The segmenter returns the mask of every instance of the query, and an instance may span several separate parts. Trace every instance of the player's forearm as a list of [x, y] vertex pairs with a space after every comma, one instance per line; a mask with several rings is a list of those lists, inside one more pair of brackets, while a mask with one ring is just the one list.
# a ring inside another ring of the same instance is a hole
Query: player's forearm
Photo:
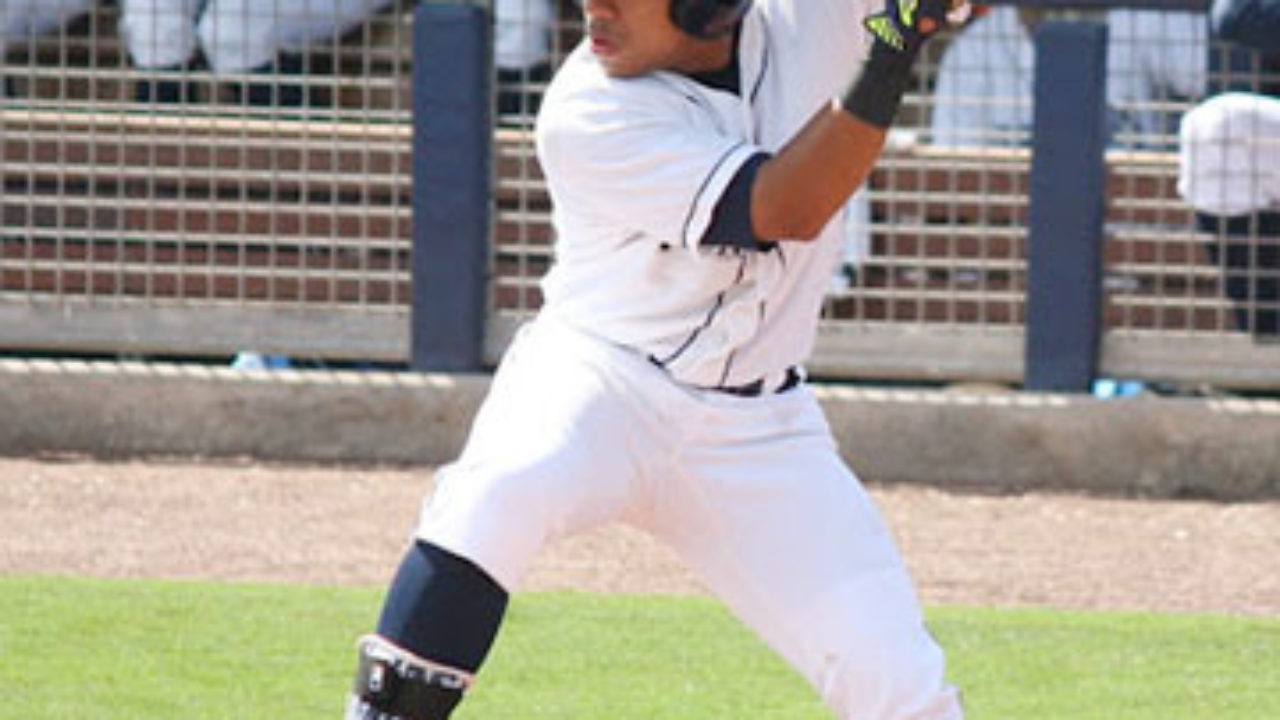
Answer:
[[817, 112], [796, 137], [761, 167], [752, 191], [752, 221], [757, 237], [768, 239], [810, 240], [816, 237], [848, 200], [869, 174], [883, 147], [886, 130], [855, 118], [835, 102]]
[[752, 195], [752, 223], [757, 238], [809, 240], [819, 234], [869, 174], [883, 146], [884, 139], [910, 83], [913, 65], [921, 47], [946, 21], [947, 7], [963, 7], [964, 0], [886, 0], [885, 11], [868, 18], [863, 25], [873, 38], [870, 53], [840, 100], [820, 110], [795, 138], [759, 169]]

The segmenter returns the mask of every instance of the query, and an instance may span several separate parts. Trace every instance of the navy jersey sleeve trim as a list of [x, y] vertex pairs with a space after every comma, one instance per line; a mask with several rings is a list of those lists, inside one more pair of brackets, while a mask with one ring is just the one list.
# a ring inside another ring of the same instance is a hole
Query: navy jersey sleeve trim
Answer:
[[769, 251], [777, 244], [765, 241], [755, 235], [751, 220], [751, 205], [752, 189], [760, 168], [770, 157], [768, 153], [761, 152], [754, 155], [743, 163], [724, 191], [713, 212], [712, 219], [701, 241], [700, 245], [714, 247], [725, 247], [747, 250]]
[[739, 142], [724, 152], [710, 171], [704, 178], [693, 199], [689, 206], [683, 225], [681, 233], [682, 247], [690, 247], [690, 231], [697, 213], [702, 198], [707, 192], [717, 174], [720, 170], [738, 150], [744, 146], [745, 142]]
[[[691, 332], [679, 346], [665, 357], [650, 356], [650, 361], [656, 365], [665, 369], [682, 356], [690, 349], [702, 334], [706, 330], [714, 324], [724, 306], [728, 291], [718, 293], [716, 298], [701, 324]], [[746, 276], [747, 263], [744, 257], [739, 262], [737, 274], [732, 285], [737, 286], [743, 282]]]

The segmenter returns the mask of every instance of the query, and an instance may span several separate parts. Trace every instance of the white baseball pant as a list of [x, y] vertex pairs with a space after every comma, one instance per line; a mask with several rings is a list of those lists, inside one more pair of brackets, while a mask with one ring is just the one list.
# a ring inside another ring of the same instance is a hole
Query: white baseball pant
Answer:
[[439, 471], [437, 491], [423, 505], [418, 536], [475, 561], [507, 589], [518, 588], [523, 573], [544, 544], [616, 519], [629, 522], [668, 544], [737, 615], [807, 679], [843, 720], [947, 720], [963, 717], [956, 691], [944, 681], [944, 655], [927, 631], [904, 565], [872, 501], [841, 459], [819, 404], [807, 387], [751, 398], [681, 387], [643, 357], [568, 326], [545, 313], [521, 331], [498, 372], [461, 458]]

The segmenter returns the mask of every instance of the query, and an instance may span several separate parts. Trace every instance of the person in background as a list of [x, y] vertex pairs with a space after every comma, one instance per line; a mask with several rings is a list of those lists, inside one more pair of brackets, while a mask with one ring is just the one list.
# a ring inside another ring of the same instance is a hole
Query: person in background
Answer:
[[494, 0], [494, 48], [498, 90], [497, 110], [500, 119], [507, 124], [532, 124], [540, 107], [543, 91], [552, 73], [551, 35], [556, 25], [556, 10], [551, 0]]
[[[267, 3], [255, 0], [121, 0], [120, 32], [134, 67], [150, 71], [181, 73], [206, 67], [219, 75], [250, 74], [263, 79], [231, 86], [232, 100], [258, 106], [301, 106], [315, 103], [303, 83], [278, 81], [276, 76], [298, 76], [305, 71], [305, 50], [313, 44], [331, 43], [389, 4], [393, 0], [273, 0]], [[140, 102], [184, 102], [194, 100], [194, 85], [183, 78], [172, 80], [143, 80], [136, 85], [135, 99]]]
[[[95, 4], [95, 0], [0, 0], [0, 20], [3, 24], [3, 32], [0, 36], [0, 66], [4, 66], [3, 59], [9, 51], [32, 43], [36, 37], [58, 30], [87, 12]], [[0, 90], [0, 97], [15, 95], [14, 76], [5, 67], [4, 80]]]
[[[983, 12], [960, 32], [947, 47], [939, 64], [931, 123], [932, 143], [947, 146], [1022, 145], [1029, 143], [1033, 114], [1034, 27], [1045, 18], [1046, 11], [1038, 8], [1002, 6]], [[1106, 15], [1110, 29], [1108, 98], [1112, 109], [1113, 139], [1126, 132], [1141, 144], [1154, 144], [1177, 126], [1151, 104], [1174, 98], [1198, 98], [1204, 96], [1206, 84], [1206, 31], [1202, 13], [1131, 10], [1112, 10]]]
[[[1261, 340], [1274, 341], [1280, 333], [1280, 106], [1280, 88], [1266, 83], [1280, 67], [1280, 0], [1215, 0], [1210, 13], [1212, 36], [1237, 45], [1214, 55], [1216, 76], [1227, 79], [1226, 91], [1211, 97], [1186, 114], [1180, 128], [1178, 192], [1196, 211], [1198, 228], [1212, 236], [1206, 243], [1207, 254], [1223, 271], [1223, 291], [1233, 305], [1234, 325]], [[1253, 80], [1243, 87], [1232, 84], [1240, 70]]]

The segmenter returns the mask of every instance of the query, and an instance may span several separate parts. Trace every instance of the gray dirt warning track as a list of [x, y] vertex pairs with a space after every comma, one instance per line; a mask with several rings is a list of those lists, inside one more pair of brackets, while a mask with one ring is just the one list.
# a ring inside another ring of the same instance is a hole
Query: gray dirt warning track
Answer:
[[[390, 578], [431, 478], [429, 469], [278, 466], [167, 461], [101, 463], [80, 459], [45, 460], [0, 459], [0, 572], [119, 577], [157, 577], [381, 586]], [[899, 540], [926, 604], [1039, 607], [1280, 615], [1280, 502], [1234, 504], [1033, 494], [996, 496], [896, 485], [872, 485], [871, 490]], [[555, 545], [544, 552], [528, 578], [528, 590], [573, 589], [597, 592], [701, 593], [700, 586], [667, 551], [634, 530], [609, 528]]]

